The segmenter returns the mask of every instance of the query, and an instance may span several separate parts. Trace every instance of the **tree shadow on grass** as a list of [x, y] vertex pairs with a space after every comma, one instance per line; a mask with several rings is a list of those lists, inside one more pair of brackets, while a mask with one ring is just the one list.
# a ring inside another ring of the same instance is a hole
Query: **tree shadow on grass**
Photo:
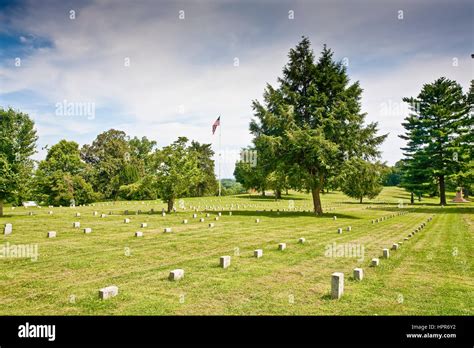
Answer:
[[[448, 205], [448, 207], [442, 208], [438, 205], [434, 204], [430, 205], [426, 204], [425, 208], [419, 206], [415, 208], [408, 207], [407, 210], [418, 213], [437, 214], [474, 214], [474, 206], [460, 207], [462, 206], [457, 205], [454, 207]], [[380, 207], [373, 209], [370, 209], [376, 211], [382, 211], [393, 212], [398, 210], [390, 209], [386, 209]]]
[[[297, 211], [293, 212], [283, 211], [278, 212], [276, 211], [256, 211], [240, 210], [236, 211], [232, 211], [232, 216], [240, 216], [259, 217], [278, 218], [301, 217], [312, 217], [320, 219], [333, 219], [333, 216], [337, 216], [337, 218], [352, 219], [362, 219], [355, 216], [345, 214], [335, 213], [325, 213], [322, 215], [317, 215], [312, 212], [301, 212]], [[228, 216], [224, 211], [222, 215], [224, 217]], [[217, 215], [217, 211], [213, 213]], [[211, 214], [213, 212], [208, 212]]]
[[296, 201], [303, 200], [307, 200], [305, 199], [307, 198], [290, 195], [283, 195], [279, 200], [275, 199], [275, 196], [271, 196], [251, 195], [244, 195], [240, 196], [237, 196], [237, 198], [242, 199], [244, 199], [257, 202], [260, 201], [270, 201], [272, 202], [279, 201], [298, 200]]

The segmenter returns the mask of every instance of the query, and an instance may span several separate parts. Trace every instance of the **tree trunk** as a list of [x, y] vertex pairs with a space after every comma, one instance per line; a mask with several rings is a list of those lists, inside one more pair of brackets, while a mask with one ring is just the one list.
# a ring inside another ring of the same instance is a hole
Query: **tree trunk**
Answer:
[[172, 210], [174, 205], [174, 199], [169, 199], [167, 203], [168, 207], [167, 205], [167, 212], [170, 213], [171, 213]]
[[281, 199], [282, 194], [281, 189], [276, 189], [275, 192], [275, 198], [277, 199]]
[[440, 201], [440, 205], [446, 205], [446, 201], [445, 184], [445, 179], [444, 175], [440, 175], [439, 178], [439, 183]]
[[314, 208], [314, 213], [318, 215], [322, 215], [323, 214], [320, 197], [320, 188], [313, 188], [312, 191], [313, 202]]
[[0, 199], [0, 217], [4, 216], [3, 215], [3, 207], [4, 203], [3, 199]]
[[360, 200], [360, 204], [364, 203], [363, 202], [363, 198], [361, 195]]
[[411, 192], [410, 201], [413, 206], [414, 203], [414, 194], [415, 193]]
[[461, 191], [464, 193], [463, 198], [468, 199], [469, 197], [469, 189], [467, 188], [461, 188]]
[[287, 187], [286, 190], [286, 195], [289, 195], [289, 192]]
[[262, 191], [261, 196], [264, 197], [265, 197], [265, 189], [262, 189]]

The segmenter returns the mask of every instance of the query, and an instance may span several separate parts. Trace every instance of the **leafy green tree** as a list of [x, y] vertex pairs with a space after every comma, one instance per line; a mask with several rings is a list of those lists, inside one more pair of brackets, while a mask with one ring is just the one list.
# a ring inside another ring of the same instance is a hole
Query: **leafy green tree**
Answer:
[[246, 191], [244, 187], [233, 179], [222, 179], [222, 195], [234, 195], [246, 193]]
[[399, 186], [401, 182], [401, 173], [402, 165], [403, 165], [402, 161], [397, 161], [394, 166], [386, 166], [382, 179], [382, 182], [383, 186]]
[[106, 199], [116, 199], [119, 192], [120, 186], [131, 183], [138, 178], [139, 169], [131, 168], [137, 165], [137, 161], [132, 155], [132, 149], [127, 136], [125, 132], [112, 129], [98, 135], [91, 145], [85, 144], [81, 150], [81, 159], [92, 167], [91, 176], [88, 181], [92, 184], [94, 189], [103, 194]]
[[33, 166], [33, 162], [30, 157], [35, 153], [35, 149], [37, 138], [36, 131], [34, 128], [34, 123], [27, 114], [11, 109], [13, 108], [6, 109], [0, 108], [0, 216], [3, 216], [3, 207], [5, 199], [13, 199], [20, 186], [31, 177]]
[[129, 140], [130, 153], [125, 153], [124, 158], [124, 164], [122, 169], [118, 175], [120, 185], [118, 195], [122, 198], [133, 200], [156, 199], [157, 195], [153, 185], [153, 170], [151, 157], [156, 146], [156, 141], [150, 140], [146, 137], [139, 138], [135, 137]]
[[55, 205], [85, 204], [93, 201], [98, 198], [91, 185], [84, 179], [83, 175], [86, 171], [87, 165], [81, 160], [79, 146], [76, 142], [71, 141], [62, 140], [49, 149], [45, 160], [41, 161], [35, 174], [35, 186], [36, 196], [42, 201]]
[[195, 152], [197, 156], [198, 160], [198, 165], [203, 174], [202, 179], [195, 187], [191, 189], [191, 195], [199, 197], [209, 195], [215, 195], [218, 191], [218, 182], [215, 175], [214, 168], [214, 162], [212, 158], [214, 156], [214, 152], [211, 147], [211, 144], [201, 144], [195, 140], [191, 142], [190, 150]]
[[343, 193], [352, 198], [358, 199], [361, 204], [364, 197], [372, 199], [379, 195], [383, 188], [381, 184], [382, 174], [383, 169], [380, 163], [372, 163], [359, 159], [351, 159], [344, 164], [344, 168], [341, 176], [342, 182], [341, 189]]
[[163, 201], [167, 203], [167, 209], [169, 213], [172, 210], [176, 199], [184, 196], [203, 179], [203, 173], [199, 166], [199, 160], [196, 151], [187, 146], [188, 138], [181, 137], [172, 144], [163, 148], [155, 153], [154, 160], [156, 170], [155, 179], [155, 183], [158, 194]]
[[283, 68], [283, 77], [279, 79], [278, 90], [268, 84], [264, 92], [264, 104], [254, 100], [253, 107], [256, 118], [250, 123], [250, 130], [254, 137], [254, 145], [267, 157], [278, 161], [290, 178], [292, 185], [299, 190], [306, 190], [312, 193], [315, 214], [323, 214], [320, 194], [329, 179], [340, 174], [345, 160], [351, 158], [376, 159], [379, 155], [377, 148], [387, 136], [377, 136], [377, 123], [364, 124], [365, 114], [361, 112], [360, 102], [362, 91], [358, 82], [350, 84], [344, 65], [334, 61], [332, 51], [325, 46], [317, 63], [308, 39], [304, 37], [296, 48], [289, 51], [289, 63]]
[[407, 146], [403, 149], [406, 157], [405, 162], [409, 171], [412, 175], [405, 175], [406, 183], [410, 184], [411, 178], [417, 186], [420, 178], [426, 183], [428, 177], [434, 179], [438, 182], [440, 201], [440, 205], [447, 205], [445, 189], [447, 176], [460, 172], [469, 158], [468, 147], [461, 143], [459, 139], [465, 139], [469, 129], [469, 115], [470, 107], [460, 85], [454, 81], [442, 77], [430, 84], [425, 84], [417, 97], [407, 97], [402, 99], [410, 105], [410, 113], [402, 124], [406, 130], [405, 134], [399, 137], [407, 141]]
[[153, 175], [148, 174], [141, 178], [137, 181], [130, 184], [120, 186], [119, 193], [120, 197], [130, 200], [143, 200], [147, 199], [154, 200], [158, 198], [155, 186], [154, 181]]
[[268, 187], [267, 174], [265, 170], [259, 161], [255, 166], [251, 163], [242, 161], [238, 161], [235, 166], [234, 172], [234, 176], [239, 183], [247, 190], [253, 189], [257, 191], [261, 192], [262, 196], [265, 196], [265, 191]]

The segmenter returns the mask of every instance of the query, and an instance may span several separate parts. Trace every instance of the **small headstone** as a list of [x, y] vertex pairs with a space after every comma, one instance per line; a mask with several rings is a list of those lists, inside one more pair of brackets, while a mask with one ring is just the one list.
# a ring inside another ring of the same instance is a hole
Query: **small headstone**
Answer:
[[108, 216], [105, 214], [101, 214], [101, 218], [105, 218]]
[[210, 214], [208, 213], [207, 212], [205, 216], [207, 217], [210, 217]]
[[261, 249], [256, 249], [258, 250], [254, 250], [254, 257], [259, 258], [261, 258], [263, 255], [263, 250]]
[[96, 212], [95, 210], [93, 213], [93, 216], [97, 216], [98, 214], [97, 210]]
[[218, 216], [221, 216], [223, 214], [220, 212], [218, 212]]
[[279, 248], [277, 249], [282, 251], [286, 249], [286, 243], [279, 243], [278, 247]]
[[220, 259], [220, 266], [223, 268], [228, 268], [230, 266], [231, 258], [230, 256], [221, 256]]
[[219, 219], [219, 217], [215, 217], [215, 221], [218, 221]]
[[50, 238], [55, 238], [57, 233], [55, 232], [57, 231], [50, 231], [47, 233], [47, 237]]
[[298, 243], [303, 244], [304, 244], [306, 240], [304, 239], [306, 238], [299, 238]]
[[80, 228], [80, 222], [74, 222], [73, 224], [73, 228]]
[[51, 215], [53, 214], [53, 211], [49, 211], [48, 214]]
[[192, 218], [193, 216], [193, 218], [197, 218], [197, 214], [193, 214]]
[[185, 218], [183, 221], [183, 224], [187, 224], [188, 222], [187, 218], [186, 220]]
[[130, 223], [130, 219], [126, 218], [124, 220], [125, 225], [126, 224]]
[[392, 250], [397, 250], [399, 248], [399, 244], [398, 243], [394, 243], [392, 246]]
[[260, 219], [256, 219], [255, 222], [256, 223], [260, 223]]
[[143, 237], [143, 232], [139, 231], [135, 233], [135, 237]]
[[165, 228], [164, 231], [165, 233], [169, 233], [172, 232], [172, 228], [168, 227], [169, 228]]
[[162, 212], [162, 216], [165, 217], [166, 215], [166, 213], [164, 212]]
[[5, 224], [4, 230], [4, 234], [7, 235], [11, 234], [12, 232], [12, 224], [10, 223], [6, 223], [8, 224]]
[[336, 272], [331, 274], [331, 298], [334, 299], [339, 299], [343, 295], [344, 289], [344, 274], [340, 272]]
[[144, 228], [148, 227], [147, 226], [147, 223], [141, 223], [141, 227]]
[[116, 286], [108, 286], [110, 287], [103, 288], [99, 290], [99, 298], [103, 300], [113, 297], [117, 296], [118, 294], [118, 287]]
[[337, 216], [333, 216], [333, 220], [337, 220]]
[[375, 267], [375, 266], [379, 266], [380, 260], [377, 258], [373, 258], [371, 261], [371, 265]]
[[363, 278], [363, 269], [361, 268], [355, 268], [353, 271], [353, 276], [355, 280], [361, 281]]
[[169, 275], [169, 280], [174, 281], [176, 281], [182, 279], [184, 276], [184, 270], [182, 269], [176, 269], [172, 271], [171, 271]]
[[82, 215], [80, 213], [76, 213], [75, 215], [76, 217], [80, 217]]
[[208, 227], [209, 225], [209, 228], [213, 228], [214, 227], [214, 223], [209, 223]]
[[348, 226], [347, 229], [347, 231], [351, 231], [351, 226]]
[[342, 228], [338, 228], [337, 232], [338, 234], [342, 234], [343, 230], [342, 232]]
[[85, 228], [84, 231], [84, 233], [88, 234], [92, 232], [92, 229], [90, 228]]
[[230, 216], [232, 216], [232, 212], [230, 210], [229, 215]]
[[388, 259], [390, 255], [389, 254], [389, 250], [390, 249], [386, 248], [384, 249], [383, 250], [383, 257], [387, 259]]
[[206, 220], [204, 218], [199, 218], [201, 219], [198, 221], [203, 222]]

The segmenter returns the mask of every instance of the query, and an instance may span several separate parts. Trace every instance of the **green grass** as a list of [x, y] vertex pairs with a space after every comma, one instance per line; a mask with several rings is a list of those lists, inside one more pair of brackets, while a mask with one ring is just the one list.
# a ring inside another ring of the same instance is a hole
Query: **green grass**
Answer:
[[[13, 234], [1, 237], [0, 249], [3, 245], [38, 244], [39, 256], [36, 262], [23, 258], [0, 258], [0, 315], [9, 315], [308, 315], [474, 315], [473, 226], [474, 204], [451, 204], [443, 208], [436, 205], [436, 200], [427, 199], [412, 206], [398, 207], [399, 199], [409, 202], [409, 196], [401, 189], [386, 187], [377, 200], [359, 204], [339, 193], [325, 194], [322, 198], [326, 213], [321, 218], [298, 210], [311, 208], [310, 195], [293, 194], [276, 203], [272, 198], [245, 195], [234, 197], [190, 198], [184, 200], [187, 205], [213, 205], [221, 207], [223, 214], [219, 221], [214, 221], [217, 211], [211, 211], [204, 224], [192, 218], [193, 211], [187, 210], [161, 217], [160, 211], [164, 204], [160, 202], [125, 202], [97, 204], [93, 207], [53, 208], [54, 214], [48, 215], [49, 208], [6, 208], [6, 216], [0, 219], [0, 226], [8, 222], [13, 223]], [[406, 242], [377, 268], [369, 267], [372, 257], [381, 257], [382, 249], [402, 240], [431, 215], [434, 219], [419, 233]], [[364, 247], [364, 257], [325, 257], [326, 246], [335, 243], [355, 243]], [[345, 293], [339, 301], [330, 299], [330, 276], [336, 271], [345, 273]], [[98, 289], [110, 285], [118, 285], [120, 295], [106, 301], [98, 300]], [[185, 269], [185, 278], [177, 282], [168, 281], [168, 272], [177, 268]], [[354, 267], [363, 267], [366, 276], [360, 283], [351, 278]], [[232, 255], [232, 263], [228, 269], [218, 268], [221, 255]], [[372, 225], [370, 220], [400, 212], [409, 212]], [[131, 224], [123, 224], [125, 208], [134, 214], [139, 208], [143, 214], [129, 216]], [[253, 249], [264, 249], [263, 259], [253, 258]], [[46, 239], [47, 231], [58, 231], [57, 239]], [[113, 213], [106, 218], [94, 217], [92, 212]], [[288, 243], [285, 251], [276, 250], [280, 242]], [[82, 227], [91, 227], [94, 231], [88, 235], [82, 232]], [[144, 231], [144, 238], [134, 238], [135, 231]], [[297, 211], [286, 211], [292, 199]], [[81, 229], [71, 228], [74, 221], [81, 221]], [[234, 203], [233, 216], [228, 216], [229, 205]], [[164, 227], [173, 227], [173, 233], [163, 233]], [[297, 244], [299, 237], [306, 237], [306, 244]], [[142, 222], [148, 222], [148, 228], [139, 228]], [[336, 234], [339, 227], [344, 228], [343, 234]], [[207, 228], [209, 222], [214, 222], [215, 228]], [[147, 214], [152, 207], [158, 214]], [[183, 219], [188, 219], [188, 225], [181, 224]], [[345, 231], [350, 224], [352, 232]], [[199, 212], [198, 219], [206, 214]]]

